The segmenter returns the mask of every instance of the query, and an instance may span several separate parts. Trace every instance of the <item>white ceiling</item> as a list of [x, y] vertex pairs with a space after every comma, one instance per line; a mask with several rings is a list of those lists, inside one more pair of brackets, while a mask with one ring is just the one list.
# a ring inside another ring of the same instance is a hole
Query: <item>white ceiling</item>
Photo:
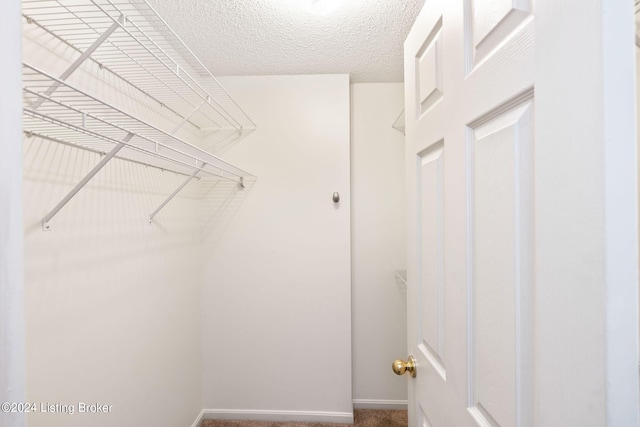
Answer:
[[349, 73], [353, 82], [403, 82], [402, 45], [408, 32], [425, 0], [344, 0], [337, 10], [327, 15], [319, 15], [309, 12], [304, 5], [318, 0], [147, 0], [215, 76]]

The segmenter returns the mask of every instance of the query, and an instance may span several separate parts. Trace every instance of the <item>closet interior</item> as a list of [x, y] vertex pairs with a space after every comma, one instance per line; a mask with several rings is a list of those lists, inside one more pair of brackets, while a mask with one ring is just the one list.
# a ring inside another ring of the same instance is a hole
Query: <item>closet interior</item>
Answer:
[[[215, 78], [164, 20], [186, 3], [137, 0], [22, 0], [23, 199], [27, 399], [68, 405], [90, 400], [113, 406], [113, 413], [98, 418], [92, 414], [36, 413], [27, 415], [30, 425], [198, 425], [199, 419], [227, 417], [287, 418], [350, 423], [354, 406], [406, 407], [406, 386], [389, 370], [389, 363], [406, 344], [402, 276], [393, 272], [405, 266], [402, 130], [390, 127], [403, 106], [402, 83], [352, 85], [348, 74], [231, 76]], [[379, 193], [388, 193], [385, 206], [380, 206]], [[285, 354], [306, 362], [292, 365]], [[244, 372], [224, 368], [232, 363]]]

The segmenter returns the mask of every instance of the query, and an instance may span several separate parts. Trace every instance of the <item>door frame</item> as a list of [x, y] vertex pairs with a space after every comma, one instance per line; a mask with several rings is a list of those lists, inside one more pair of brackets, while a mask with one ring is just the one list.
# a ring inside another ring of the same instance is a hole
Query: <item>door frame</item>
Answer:
[[[3, 40], [9, 40], [13, 42], [0, 44], [0, 55], [6, 63], [0, 69], [0, 78], [3, 95], [0, 99], [0, 345], [0, 402], [24, 402], [25, 394], [24, 325], [23, 290], [23, 253], [22, 184], [22, 95], [21, 72], [21, 2], [17, 0], [10, 0], [3, 4], [3, 12], [0, 17], [0, 33]], [[0, 425], [11, 427], [21, 427], [25, 425], [25, 413], [6, 413], [0, 410]]]
[[[571, 1], [548, 1], [536, 3], [536, 64], [545, 64], [545, 70], [537, 70], [536, 95], [536, 236], [543, 236], [536, 249], [535, 363], [544, 365], [545, 372], [536, 371], [535, 381], [543, 390], [554, 389], [553, 393], [536, 395], [536, 425], [564, 421], [568, 424], [592, 411], [592, 420], [604, 419], [607, 426], [638, 425], [638, 216], [636, 120], [633, 2], [614, 0], [591, 2]], [[571, 175], [561, 173], [572, 158]], [[595, 381], [583, 373], [596, 370]], [[584, 270], [585, 261], [591, 264], [588, 272]], [[586, 231], [583, 224], [593, 224], [592, 228]], [[570, 405], [563, 408], [558, 399]], [[558, 107], [567, 114], [556, 114]]]

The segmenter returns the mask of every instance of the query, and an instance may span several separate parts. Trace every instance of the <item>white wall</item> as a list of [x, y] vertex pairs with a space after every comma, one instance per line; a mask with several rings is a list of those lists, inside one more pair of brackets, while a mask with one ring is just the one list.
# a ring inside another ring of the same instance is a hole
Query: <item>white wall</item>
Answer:
[[[0, 38], [10, 42], [0, 43], [0, 56], [3, 62], [0, 72], [0, 149], [0, 402], [21, 402], [25, 401], [24, 378], [24, 333], [23, 310], [23, 253], [22, 214], [21, 123], [20, 43], [15, 41], [20, 39], [20, 2], [16, 0], [4, 1], [0, 18]], [[24, 416], [19, 413], [7, 413], [0, 411], [0, 425], [7, 427], [17, 427], [24, 426]]]
[[[244, 166], [259, 177], [241, 207], [222, 232], [208, 236], [204, 272], [203, 307], [203, 379], [204, 405], [207, 417], [350, 421], [352, 416], [351, 352], [349, 135], [349, 78], [345, 75], [224, 78], [221, 82], [258, 125], [258, 130], [224, 154], [226, 159]], [[335, 190], [341, 194], [340, 204], [335, 206], [330, 197]]]
[[100, 156], [34, 138], [25, 140], [25, 271], [27, 335], [27, 401], [76, 405], [80, 402], [114, 405], [110, 413], [98, 415], [30, 414], [29, 425], [33, 427], [62, 424], [69, 426], [156, 425], [160, 426], [189, 425], [201, 410], [200, 381], [200, 293], [198, 221], [198, 202], [192, 187], [161, 212], [153, 226], [147, 223], [148, 214], [180, 183], [182, 177], [117, 160], [113, 161], [52, 220], [52, 231], [43, 232], [39, 221], [98, 160]]
[[352, 240], [353, 338], [354, 404], [358, 407], [387, 407], [400, 409], [406, 406], [407, 393], [406, 378], [394, 375], [390, 365], [394, 359], [406, 357], [406, 309], [394, 277], [394, 271], [406, 268], [406, 199], [404, 189], [404, 136], [391, 127], [403, 108], [403, 83], [368, 84], [352, 84], [351, 89], [351, 110]]
[[[114, 159], [51, 220], [52, 231], [43, 232], [40, 221], [100, 159], [100, 155], [36, 138], [25, 138], [24, 144], [25, 313], [26, 317], [26, 401], [53, 405], [60, 413], [42, 413], [41, 408], [27, 417], [30, 427], [59, 425], [109, 427], [121, 425], [189, 426], [202, 410], [201, 389], [200, 271], [201, 259], [200, 184], [192, 183], [158, 214], [153, 225], [148, 224], [148, 216], [185, 178], [180, 175]], [[25, 58], [55, 69], [63, 68], [68, 62], [37, 44], [51, 39], [41, 36], [36, 44], [28, 36], [25, 42]], [[100, 91], [107, 87], [117, 97], [119, 88], [109, 85], [96, 85], [85, 69], [72, 77], [87, 91]], [[91, 404], [111, 405], [110, 412], [99, 414], [78, 414], [80, 402]], [[133, 102], [124, 95], [122, 103]], [[72, 407], [74, 415], [66, 413]]]

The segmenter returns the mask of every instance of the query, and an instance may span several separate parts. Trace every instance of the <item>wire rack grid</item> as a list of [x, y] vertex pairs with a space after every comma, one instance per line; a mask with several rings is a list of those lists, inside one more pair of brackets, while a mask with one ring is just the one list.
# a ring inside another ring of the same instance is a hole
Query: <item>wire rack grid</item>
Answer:
[[[110, 151], [115, 144], [124, 143], [125, 146], [119, 157], [184, 174], [197, 170], [207, 174], [238, 181], [244, 177], [253, 175], [181, 139], [167, 133], [93, 97], [79, 89], [50, 75], [30, 65], [23, 64], [23, 79], [24, 129], [28, 134], [40, 136], [94, 151], [106, 153]], [[55, 97], [46, 95], [47, 89], [56, 86]], [[123, 141], [129, 134], [133, 135], [129, 140]]]
[[23, 14], [28, 24], [37, 25], [81, 54], [93, 47], [97, 39], [102, 41], [89, 58], [127, 82], [163, 107], [167, 108], [199, 130], [204, 131], [234, 129], [238, 131], [255, 128], [255, 124], [190, 50], [145, 0], [22, 0]]

